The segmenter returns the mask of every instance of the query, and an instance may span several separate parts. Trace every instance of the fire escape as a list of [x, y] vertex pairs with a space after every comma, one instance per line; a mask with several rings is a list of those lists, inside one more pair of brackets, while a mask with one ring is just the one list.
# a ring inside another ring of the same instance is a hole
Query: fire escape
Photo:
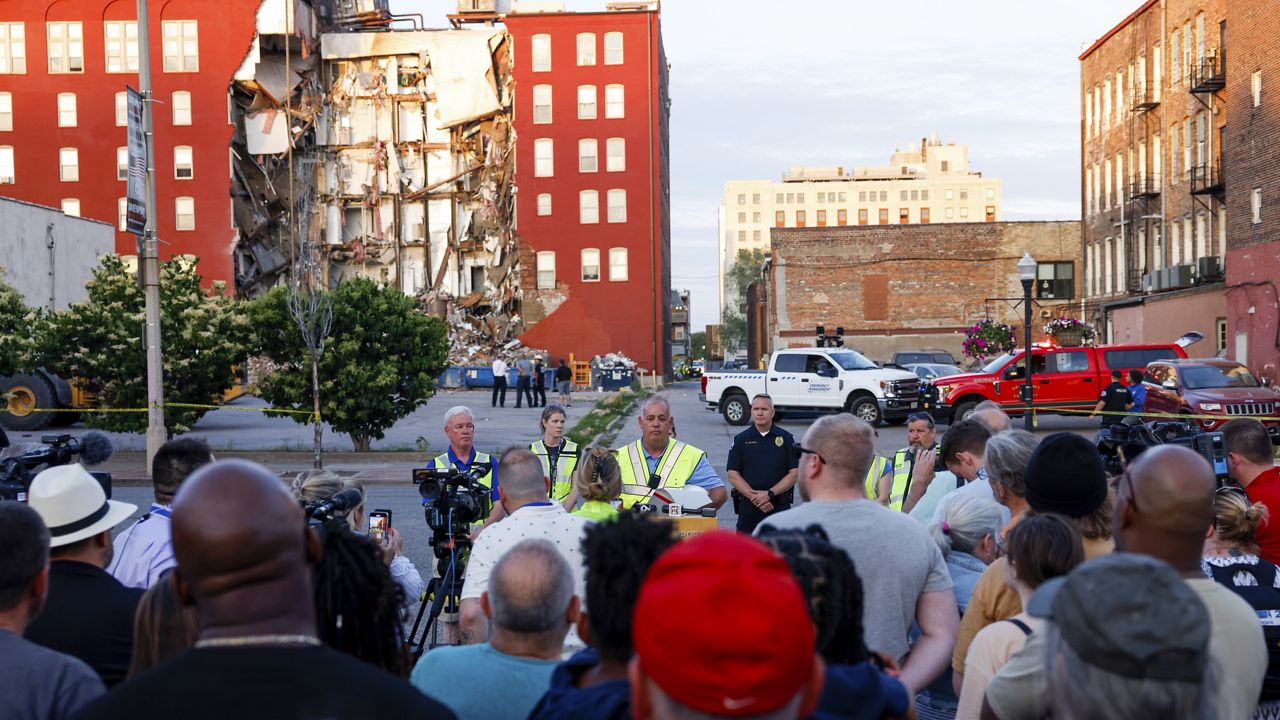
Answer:
[[[1222, 148], [1220, 140], [1217, 147], [1204, 153], [1202, 162], [1189, 168], [1190, 192], [1194, 201], [1206, 211], [1211, 219], [1217, 216], [1217, 210], [1225, 201], [1225, 177], [1222, 164]], [[1190, 83], [1190, 92], [1206, 109], [1208, 118], [1205, 133], [1211, 139], [1213, 131], [1214, 104], [1216, 95], [1225, 88], [1225, 43], [1215, 51], [1211, 50], [1203, 60], [1192, 64]], [[1206, 238], [1206, 255], [1197, 259], [1196, 275], [1198, 284], [1221, 279], [1223, 270], [1216, 254], [1208, 250], [1213, 244], [1212, 238]]]
[[[1140, 294], [1151, 286], [1144, 274], [1140, 259], [1150, 262], [1149, 254], [1138, 252], [1138, 245], [1149, 241], [1152, 227], [1159, 228], [1161, 183], [1160, 174], [1149, 169], [1145, 149], [1139, 168], [1132, 173], [1127, 195], [1129, 210], [1126, 216], [1128, 237], [1125, 250], [1126, 262], [1126, 291], [1132, 294]], [[1133, 124], [1131, 128], [1138, 137], [1145, 139], [1153, 136], [1153, 128], [1159, 131], [1159, 116], [1153, 112], [1160, 104], [1160, 88], [1152, 83], [1144, 76], [1134, 80], [1131, 91]], [[1145, 63], [1140, 65], [1145, 73]]]

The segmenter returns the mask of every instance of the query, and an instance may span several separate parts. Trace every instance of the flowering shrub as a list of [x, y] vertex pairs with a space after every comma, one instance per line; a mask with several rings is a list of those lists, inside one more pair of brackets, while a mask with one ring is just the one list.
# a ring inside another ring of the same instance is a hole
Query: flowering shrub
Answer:
[[983, 319], [965, 330], [965, 339], [962, 344], [963, 355], [974, 358], [984, 358], [1012, 351], [1017, 345], [1012, 327], [1007, 324], [995, 322], [989, 319]]
[[1086, 344], [1091, 343], [1096, 339], [1097, 331], [1091, 324], [1069, 317], [1060, 317], [1051, 321], [1044, 326], [1044, 332], [1050, 336], [1054, 336], [1063, 331], [1079, 333]]

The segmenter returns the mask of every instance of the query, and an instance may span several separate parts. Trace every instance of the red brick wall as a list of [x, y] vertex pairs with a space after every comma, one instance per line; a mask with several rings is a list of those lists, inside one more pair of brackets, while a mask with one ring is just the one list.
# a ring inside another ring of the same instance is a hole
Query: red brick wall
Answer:
[[[1279, 312], [1276, 282], [1280, 279], [1280, 166], [1274, 156], [1280, 140], [1280, 3], [1231, 2], [1228, 16], [1229, 42], [1226, 97], [1228, 117], [1224, 164], [1231, 170], [1227, 186], [1228, 224], [1228, 253], [1226, 261], [1228, 330], [1227, 347], [1229, 356], [1248, 365], [1255, 371], [1276, 381], [1280, 361]], [[1262, 190], [1261, 223], [1252, 223], [1251, 198], [1254, 187]], [[1253, 72], [1261, 70], [1262, 81], [1261, 106], [1253, 107], [1251, 84]], [[1247, 357], [1236, 357], [1236, 338], [1240, 334], [1247, 336]]]

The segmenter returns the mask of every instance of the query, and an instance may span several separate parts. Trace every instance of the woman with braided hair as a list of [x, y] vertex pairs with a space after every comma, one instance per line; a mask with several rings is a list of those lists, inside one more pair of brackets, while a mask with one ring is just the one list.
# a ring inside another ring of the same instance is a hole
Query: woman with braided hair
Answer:
[[825, 681], [818, 707], [810, 717], [820, 720], [840, 718], [874, 719], [914, 717], [910, 698], [904, 685], [888, 673], [893, 672], [892, 662], [870, 652], [865, 644], [862, 622], [864, 600], [862, 583], [847, 552], [830, 543], [825, 531], [816, 524], [804, 530], [778, 530], [765, 523], [756, 536], [787, 562], [805, 597], [817, 636], [816, 649], [827, 664]]
[[584, 500], [584, 504], [572, 512], [598, 522], [612, 521], [618, 514], [617, 508], [622, 489], [620, 468], [613, 452], [606, 448], [593, 447], [583, 455], [574, 472], [573, 481], [576, 494]]

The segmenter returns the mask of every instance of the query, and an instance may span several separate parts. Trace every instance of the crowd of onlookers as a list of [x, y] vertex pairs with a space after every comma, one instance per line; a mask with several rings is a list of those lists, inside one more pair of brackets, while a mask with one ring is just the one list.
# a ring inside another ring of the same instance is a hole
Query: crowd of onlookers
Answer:
[[[1218, 479], [1207, 460], [1182, 445], [1155, 446], [1126, 459], [1122, 476], [1109, 478], [1094, 443], [1068, 432], [1037, 439], [993, 408], [948, 427], [936, 453], [952, 474], [887, 506], [866, 497], [875, 439], [873, 428], [845, 413], [816, 420], [797, 445], [800, 504], [764, 517], [753, 536], [720, 530], [681, 539], [671, 521], [652, 513], [574, 514], [549, 498], [550, 484], [536, 455], [523, 448], [503, 452], [498, 493], [506, 517], [480, 532], [470, 553], [455, 617], [458, 641], [414, 657], [406, 613], [427, 587], [395, 530], [368, 537], [363, 501], [318, 522], [303, 510], [362, 486], [327, 472], [307, 473], [287, 483], [258, 465], [240, 460], [217, 461], [199, 440], [170, 441], [154, 458], [155, 504], [122, 529], [137, 507], [109, 499], [96, 479], [76, 464], [51, 468], [35, 477], [26, 504], [0, 502], [0, 718], [539, 718], [1220, 718], [1280, 718], [1280, 526], [1269, 525], [1268, 508], [1280, 500], [1280, 474], [1265, 427], [1252, 419], [1225, 425], [1229, 480]], [[586, 476], [615, 476], [612, 454], [588, 452]]]

